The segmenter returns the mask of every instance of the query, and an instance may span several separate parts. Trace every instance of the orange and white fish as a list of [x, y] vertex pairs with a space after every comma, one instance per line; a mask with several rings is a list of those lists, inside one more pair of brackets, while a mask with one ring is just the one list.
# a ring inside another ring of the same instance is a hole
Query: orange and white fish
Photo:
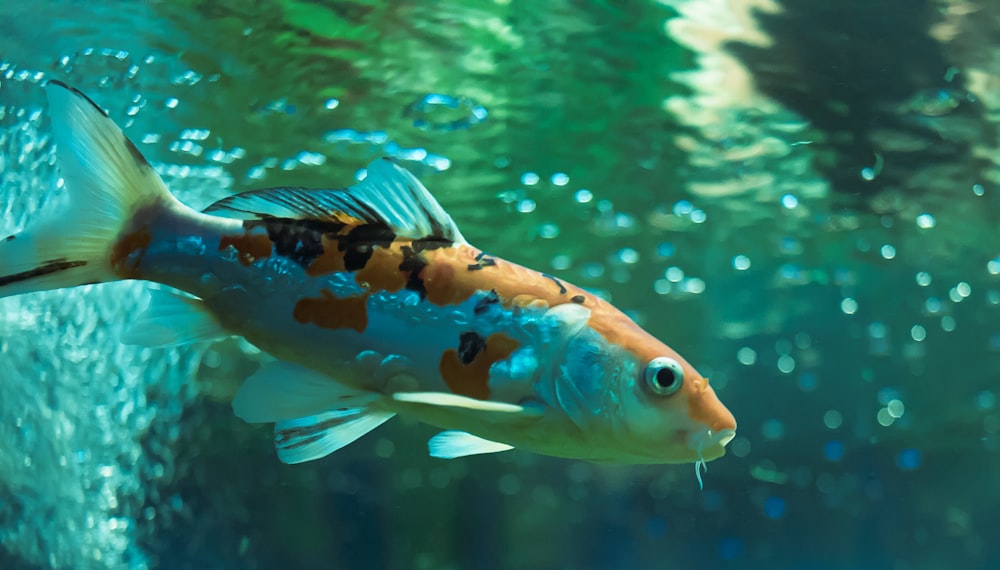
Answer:
[[237, 334], [276, 358], [245, 381], [232, 402], [236, 414], [249, 422], [274, 422], [278, 457], [290, 464], [320, 458], [348, 444], [400, 413], [446, 430], [430, 440], [430, 455], [447, 458], [519, 448], [553, 456], [622, 463], [699, 463], [718, 458], [735, 435], [736, 421], [703, 377], [690, 364], [603, 299], [559, 279], [492, 256], [466, 242], [453, 220], [414, 176], [387, 158], [370, 164], [364, 180], [346, 189], [274, 188], [243, 193], [223, 199], [200, 213], [176, 200], [138, 150], [100, 108], [80, 92], [54, 79], [46, 86], [59, 162], [70, 201], [68, 209], [0, 241], [0, 296], [126, 279], [157, 281], [192, 296], [160, 292], [126, 335], [126, 342], [154, 346]]

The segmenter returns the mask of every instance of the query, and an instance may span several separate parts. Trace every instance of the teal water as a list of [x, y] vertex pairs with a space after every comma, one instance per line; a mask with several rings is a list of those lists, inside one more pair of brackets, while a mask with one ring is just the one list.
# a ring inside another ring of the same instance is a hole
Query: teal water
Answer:
[[269, 186], [340, 186], [377, 155], [395, 155], [422, 178], [473, 242], [502, 257], [563, 277], [601, 293], [690, 360], [707, 376], [740, 423], [728, 455], [711, 463], [700, 491], [691, 466], [616, 467], [512, 453], [443, 462], [425, 457], [429, 427], [396, 420], [329, 458], [293, 467], [275, 459], [270, 431], [234, 419], [227, 400], [261, 358], [237, 340], [162, 351], [121, 346], [117, 337], [142, 304], [144, 284], [121, 283], [0, 300], [0, 568], [540, 568], [986, 569], [1000, 567], [1000, 412], [996, 402], [1000, 372], [1000, 148], [1000, 67], [995, 56], [1000, 9], [985, 0], [847, 1], [830, 8], [802, 0], [679, 0], [659, 2], [286, 2], [3, 2], [0, 8], [0, 236], [60, 203], [41, 82], [52, 77], [77, 85], [110, 111], [181, 199], [197, 207], [233, 192]]

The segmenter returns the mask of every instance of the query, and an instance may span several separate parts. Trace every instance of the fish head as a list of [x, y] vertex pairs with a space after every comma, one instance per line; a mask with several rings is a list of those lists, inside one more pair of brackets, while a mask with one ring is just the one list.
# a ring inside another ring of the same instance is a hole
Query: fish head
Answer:
[[725, 446], [735, 437], [736, 422], [734, 416], [721, 402], [707, 380], [674, 350], [644, 332], [609, 343], [586, 327], [568, 344], [560, 375], [555, 382], [555, 399], [559, 406], [580, 429], [592, 459], [605, 462], [658, 464], [709, 461], [725, 455]]
[[681, 463], [713, 460], [724, 455], [726, 445], [735, 437], [736, 423], [734, 416], [719, 399], [706, 378], [677, 353], [658, 341], [632, 354], [639, 366], [631, 375], [619, 379], [618, 387], [620, 399], [616, 424], [622, 444], [663, 463]]

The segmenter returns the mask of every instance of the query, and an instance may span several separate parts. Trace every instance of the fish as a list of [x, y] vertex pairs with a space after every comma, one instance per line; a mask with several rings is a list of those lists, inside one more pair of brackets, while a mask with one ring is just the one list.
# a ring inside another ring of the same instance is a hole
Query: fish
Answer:
[[122, 342], [143, 346], [170, 346], [239, 335], [271, 357], [241, 384], [231, 403], [235, 414], [249, 423], [274, 423], [274, 442], [280, 461], [293, 464], [322, 458], [351, 443], [397, 415], [411, 417], [442, 430], [427, 443], [431, 456], [447, 459], [519, 449], [550, 456], [620, 464], [694, 463], [698, 478], [706, 462], [721, 457], [736, 432], [736, 420], [708, 383], [684, 358], [601, 297], [557, 277], [497, 257], [468, 243], [452, 218], [414, 175], [390, 158], [378, 158], [366, 167], [364, 178], [344, 188], [266, 188], [229, 195], [200, 212], [185, 205], [172, 194], [143, 155], [99, 105], [78, 90], [56, 79], [45, 84], [57, 157], [69, 205], [49, 213], [20, 233], [0, 239], [0, 297], [121, 280], [152, 281], [149, 305], [123, 334]]

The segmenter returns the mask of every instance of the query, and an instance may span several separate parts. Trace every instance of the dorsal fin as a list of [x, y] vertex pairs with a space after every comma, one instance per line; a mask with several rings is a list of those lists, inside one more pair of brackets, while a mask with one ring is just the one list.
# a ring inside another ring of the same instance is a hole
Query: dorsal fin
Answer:
[[368, 166], [366, 179], [346, 189], [273, 188], [246, 192], [227, 197], [206, 208], [205, 213], [239, 219], [310, 219], [346, 223], [383, 223], [399, 236], [414, 239], [437, 237], [456, 243], [466, 243], [455, 223], [423, 185], [408, 171], [386, 157], [374, 161]]

